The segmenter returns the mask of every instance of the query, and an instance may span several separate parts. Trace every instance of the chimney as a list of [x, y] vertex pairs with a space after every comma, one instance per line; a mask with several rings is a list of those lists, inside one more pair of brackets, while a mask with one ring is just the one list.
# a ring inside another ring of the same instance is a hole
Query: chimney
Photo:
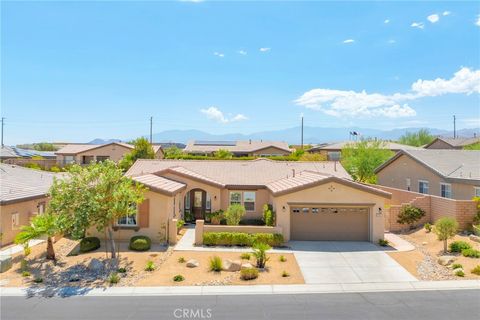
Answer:
[[295, 169], [292, 169], [292, 177], [295, 177]]

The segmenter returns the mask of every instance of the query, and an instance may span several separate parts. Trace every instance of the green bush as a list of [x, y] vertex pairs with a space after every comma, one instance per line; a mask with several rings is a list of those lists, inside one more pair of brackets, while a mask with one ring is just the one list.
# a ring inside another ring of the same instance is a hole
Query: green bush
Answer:
[[242, 219], [239, 224], [240, 225], [257, 226], [264, 226], [265, 224], [265, 222], [261, 219]]
[[39, 283], [43, 283], [43, 278], [39, 277], [36, 277], [33, 281], [38, 284]]
[[429, 223], [425, 223], [424, 226], [425, 231], [428, 233], [432, 231], [432, 225]]
[[465, 273], [464, 273], [463, 269], [458, 269], [460, 270], [455, 271], [455, 275], [460, 277], [464, 277]]
[[403, 207], [402, 208], [398, 216], [397, 222], [401, 224], [407, 224], [411, 227], [413, 227], [413, 224], [418, 221], [424, 216], [425, 216], [425, 212], [423, 209], [419, 208], [409, 205]]
[[222, 222], [221, 221], [224, 217], [224, 211], [222, 210], [219, 210], [209, 213], [206, 214], [206, 217], [211, 224], [218, 225]]
[[184, 257], [179, 257], [177, 261], [179, 262], [177, 263], [185, 263], [186, 261]]
[[244, 280], [252, 280], [258, 278], [258, 274], [259, 274], [258, 270], [255, 268], [246, 268], [241, 270], [241, 279]]
[[185, 225], [185, 221], [181, 219], [180, 219], [178, 220], [177, 221], [177, 229], [179, 230]]
[[282, 273], [282, 277], [288, 277], [291, 275], [286, 271], [284, 270]]
[[284, 239], [282, 234], [272, 234], [262, 233], [252, 234], [236, 232], [206, 232], [203, 236], [203, 241], [204, 245], [211, 246], [219, 245], [230, 246], [251, 246], [255, 243], [261, 242], [275, 247], [283, 245]]
[[286, 262], [287, 260], [285, 256], [283, 255], [282, 254], [279, 258], [279, 261], [282, 262]]
[[220, 272], [221, 271], [223, 266], [222, 259], [218, 256], [213, 256], [215, 257], [211, 257], [210, 260], [209, 265], [210, 263], [210, 271]]
[[173, 281], [176, 282], [181, 282], [185, 280], [184, 276], [180, 275], [176, 275], [173, 277]]
[[480, 265], [477, 265], [476, 267], [471, 270], [471, 273], [475, 274], [480, 276]]
[[153, 261], [147, 261], [146, 265], [144, 269], [146, 271], [150, 271], [148, 272], [154, 271], [156, 267]]
[[464, 257], [476, 258], [480, 258], [480, 251], [475, 249], [463, 249], [461, 252]]
[[56, 166], [52, 166], [50, 169], [50, 171], [56, 173], [61, 172], [61, 169], [60, 168]]
[[266, 251], [271, 249], [271, 248], [268, 244], [260, 242], [257, 242], [253, 247], [253, 255], [255, 256], [256, 260], [256, 264], [257, 268], [265, 268], [266, 263], [269, 259], [269, 257], [267, 257]]
[[127, 271], [128, 270], [124, 267], [121, 267], [117, 269], [117, 272], [120, 273], [126, 273]]
[[444, 217], [442, 218], [441, 218], [436, 221], [434, 231], [437, 235], [438, 240], [443, 241], [444, 243], [444, 253], [446, 253], [448, 248], [447, 243], [448, 239], [453, 238], [455, 235], [458, 229], [458, 223], [455, 218], [448, 217]]
[[244, 215], [246, 211], [244, 206], [239, 204], [232, 204], [234, 205], [230, 205], [225, 213], [225, 217], [227, 222], [227, 225], [239, 225], [239, 223]]
[[24, 165], [26, 166], [25, 167], [32, 169], [38, 170], [42, 170], [42, 168], [39, 164], [35, 163], [28, 163]]
[[451, 268], [455, 270], [455, 269], [462, 268], [463, 268], [463, 265], [458, 263], [453, 263], [455, 264], [452, 264]]
[[250, 260], [251, 256], [251, 254], [249, 253], [242, 253], [240, 257], [242, 260]]
[[29, 271], [23, 271], [21, 275], [23, 276], [21, 277], [29, 277], [31, 275]]
[[379, 245], [385, 247], [389, 245], [389, 241], [385, 239], [379, 239], [378, 242]]
[[150, 249], [151, 245], [151, 240], [149, 237], [145, 236], [134, 236], [130, 238], [129, 249], [135, 251], [146, 251]]
[[462, 252], [462, 250], [466, 249], [470, 249], [472, 248], [470, 244], [464, 241], [455, 241], [451, 243], [450, 243], [449, 247], [451, 252]]
[[117, 272], [113, 272], [108, 276], [107, 281], [111, 284], [116, 284], [120, 281], [120, 277]]
[[267, 204], [265, 204], [263, 208], [263, 220], [266, 226], [273, 226], [274, 224], [274, 216], [273, 212], [271, 208], [272, 207]]
[[84, 237], [80, 242], [80, 251], [81, 253], [85, 253], [93, 251], [98, 249], [99, 247], [100, 249], [100, 239], [97, 237]]

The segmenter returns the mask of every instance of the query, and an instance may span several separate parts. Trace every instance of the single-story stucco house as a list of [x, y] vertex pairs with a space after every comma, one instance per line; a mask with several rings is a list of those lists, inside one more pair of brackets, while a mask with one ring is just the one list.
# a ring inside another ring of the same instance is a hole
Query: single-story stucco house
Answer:
[[240, 160], [220, 161], [168, 160], [137, 160], [125, 175], [148, 187], [145, 201], [139, 206], [138, 213], [134, 216], [119, 220], [116, 226], [115, 238], [126, 240], [135, 235], [147, 235], [154, 241], [167, 240], [169, 220], [174, 219], [201, 220], [210, 212], [227, 209], [230, 204], [242, 204], [246, 209], [245, 219], [261, 219], [264, 205], [271, 205], [276, 213], [276, 226], [281, 228], [285, 240], [348, 240], [376, 242], [384, 236], [384, 199], [391, 197], [390, 193], [352, 181], [350, 176], [338, 162], [287, 162], [257, 159], [248, 161]]
[[231, 152], [236, 157], [256, 157], [279, 156], [284, 156], [289, 155], [292, 151], [286, 142], [276, 141], [262, 141], [264, 140], [256, 141], [252, 140], [238, 141], [197, 141], [189, 141], [183, 151], [188, 154], [195, 155], [206, 155], [210, 156], [220, 150], [226, 150]]
[[[109, 160], [116, 162], [120, 161], [127, 153], [131, 152], [134, 146], [130, 144], [118, 142], [113, 142], [101, 145], [87, 144], [67, 144], [57, 151], [55, 153], [57, 157], [57, 162], [58, 166], [62, 167], [66, 165], [76, 163], [76, 164], [85, 165], [91, 162]], [[153, 144], [152, 146], [154, 150], [156, 159], [163, 159], [163, 151], [161, 145]]]
[[480, 151], [464, 150], [456, 150], [424, 149], [422, 150], [405, 150], [400, 152], [377, 168], [375, 172], [377, 176], [379, 185], [437, 196], [459, 200], [470, 200], [475, 196], [480, 196]]
[[464, 138], [456, 138], [437, 137], [429, 144], [425, 145], [424, 149], [456, 149], [460, 150], [466, 147], [470, 146], [474, 144], [480, 143], [480, 137]]
[[53, 182], [55, 177], [61, 177], [61, 174], [31, 169], [19, 166], [8, 164], [0, 164], [0, 176], [1, 180], [0, 189], [1, 190], [0, 197], [0, 231], [2, 235], [0, 241], [1, 246], [7, 245], [12, 243], [17, 233], [19, 232], [22, 225], [28, 225], [32, 216], [43, 213], [46, 207], [48, 200], [47, 194]]

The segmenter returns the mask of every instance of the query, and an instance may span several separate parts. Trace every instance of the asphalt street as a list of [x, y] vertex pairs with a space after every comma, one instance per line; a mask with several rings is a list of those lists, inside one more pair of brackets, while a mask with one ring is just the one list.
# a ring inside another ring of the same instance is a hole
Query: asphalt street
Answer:
[[439, 290], [437, 291], [418, 291], [359, 293], [283, 294], [259, 295], [205, 295], [188, 296], [184, 295], [170, 296], [81, 296], [57, 297], [1, 297], [1, 320], [22, 320], [33, 319], [37, 320], [74, 319], [116, 320], [127, 319], [143, 320], [176, 319], [274, 319], [278, 320], [317, 319], [410, 319], [449, 319], [476, 320], [480, 319], [480, 290]]

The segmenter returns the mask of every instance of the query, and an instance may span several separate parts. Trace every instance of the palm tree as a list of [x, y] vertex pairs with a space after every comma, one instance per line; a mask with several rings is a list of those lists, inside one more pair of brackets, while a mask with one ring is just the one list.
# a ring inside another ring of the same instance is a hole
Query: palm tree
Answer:
[[16, 235], [15, 239], [15, 243], [24, 245], [30, 241], [30, 240], [38, 238], [43, 236], [47, 236], [47, 250], [46, 259], [51, 260], [55, 260], [55, 254], [54, 250], [52, 237], [58, 233], [58, 229], [56, 221], [56, 216], [51, 213], [47, 212], [46, 213], [36, 216], [31, 220], [31, 225], [21, 227], [21, 232]]

